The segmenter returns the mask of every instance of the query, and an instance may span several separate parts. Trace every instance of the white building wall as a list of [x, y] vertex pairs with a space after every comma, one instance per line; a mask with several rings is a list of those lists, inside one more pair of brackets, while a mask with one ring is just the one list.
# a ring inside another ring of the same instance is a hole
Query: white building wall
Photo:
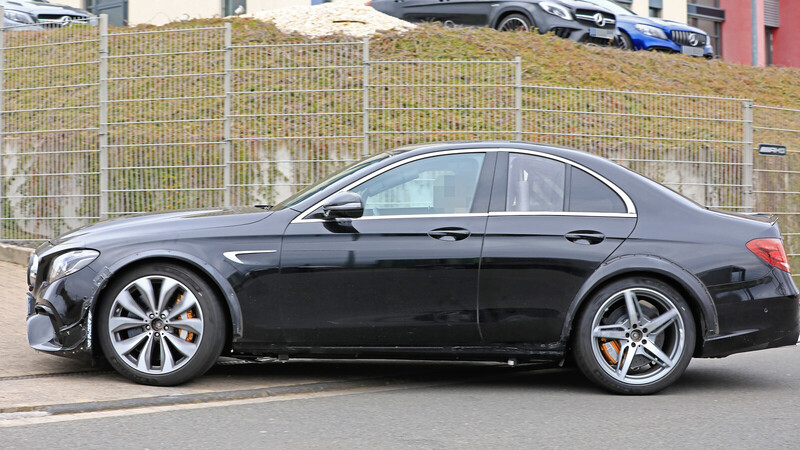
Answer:
[[[189, 18], [203, 18], [220, 17], [222, 10], [223, 0], [128, 0], [128, 17], [130, 25], [146, 24], [161, 25], [173, 21], [180, 20], [184, 14], [188, 14]], [[290, 6], [311, 4], [311, 0], [247, 0], [247, 13], [264, 10], [281, 8]], [[55, 0], [54, 2], [80, 8], [85, 8], [85, 0]]]
[[84, 6], [84, 1], [82, 0], [57, 0], [59, 1], [54, 1], [51, 3], [56, 3], [65, 5], [79, 8], [83, 8]]
[[[662, 0], [662, 19], [686, 23], [688, 18], [687, 13], [687, 0]], [[634, 0], [630, 8], [631, 9], [638, 14], [644, 16], [649, 16], [649, 0]]]
[[309, 5], [311, 0], [247, 0], [247, 13], [254, 13], [263, 10], [275, 9], [299, 5]]
[[161, 25], [174, 21], [180, 20], [185, 13], [190, 19], [199, 18], [208, 18], [221, 15], [221, 4], [219, 0], [207, 0], [203, 1], [191, 0], [171, 0], [167, 1], [159, 0], [130, 0], [128, 4], [128, 19], [130, 25], [146, 24]]
[[686, 23], [688, 19], [687, 12], [687, 0], [666, 0], [663, 2], [662, 19], [671, 20], [683, 23]]

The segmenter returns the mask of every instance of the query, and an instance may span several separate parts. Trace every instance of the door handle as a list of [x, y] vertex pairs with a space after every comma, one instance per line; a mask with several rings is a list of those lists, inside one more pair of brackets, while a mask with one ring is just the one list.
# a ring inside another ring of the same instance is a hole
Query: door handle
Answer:
[[444, 241], [457, 241], [462, 240], [470, 236], [471, 232], [462, 228], [448, 227], [446, 228], [440, 228], [429, 231], [428, 235], [432, 238]]
[[578, 230], [580, 231], [576, 231], [570, 232], [564, 235], [565, 238], [570, 241], [579, 244], [588, 245], [592, 245], [601, 243], [605, 238], [605, 234], [595, 231]]

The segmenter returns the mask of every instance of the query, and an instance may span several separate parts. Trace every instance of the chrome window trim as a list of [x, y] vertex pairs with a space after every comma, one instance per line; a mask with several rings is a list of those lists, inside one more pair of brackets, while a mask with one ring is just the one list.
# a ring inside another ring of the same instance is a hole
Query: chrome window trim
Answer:
[[[529, 216], [543, 216], [556, 217], [560, 216], [573, 217], [597, 217], [620, 218], [636, 218], [636, 214], [620, 213], [580, 212], [562, 212], [540, 211], [525, 212], [521, 211], [512, 211], [510, 212], [470, 213], [446, 214], [427, 214], [405, 215], [375, 216], [369, 216], [344, 220], [360, 221], [365, 220], [406, 219], [432, 218], [451, 217], [474, 217]], [[328, 222], [326, 219], [304, 219], [299, 223], [317, 223]]]
[[635, 205], [625, 192], [607, 179], [587, 167], [565, 158], [533, 150], [506, 148], [484, 148], [480, 149], [469, 149], [447, 150], [419, 155], [396, 162], [354, 182], [335, 192], [305, 210], [289, 223], [306, 223], [327, 222], [323, 219], [307, 219], [306, 217], [320, 207], [331, 197], [341, 192], [345, 192], [385, 172], [405, 164], [432, 157], [454, 154], [502, 152], [528, 154], [558, 161], [572, 166], [584, 171], [609, 187], [622, 199], [627, 209], [627, 213], [576, 212], [556, 211], [511, 211], [484, 213], [425, 214], [411, 215], [370, 216], [351, 219], [352, 220], [369, 220], [395, 218], [453, 217], [484, 216], [573, 216], [596, 217], [637, 217]]
[[[491, 215], [488, 213], [453, 213], [451, 214], [420, 214], [398, 215], [376, 216], [369, 216], [342, 220], [351, 220], [355, 221], [370, 220], [395, 219], [433, 218], [450, 217], [487, 217]], [[321, 219], [303, 219], [297, 223], [310, 223], [329, 222], [329, 220]]]
[[548, 211], [506, 211], [502, 212], [490, 212], [489, 217], [498, 216], [571, 216], [594, 217], [630, 218], [636, 218], [637, 214], [625, 213], [616, 213], [594, 212], [570, 212]]
[[[584, 166], [562, 157], [529, 150], [513, 149], [508, 149], [508, 153], [519, 153], [530, 154], [556, 160], [572, 166], [584, 171], [597, 179], [609, 187], [622, 199], [627, 209], [627, 213], [609, 213], [612, 214], [624, 214], [636, 217], [637, 214], [635, 206], [629, 196], [621, 189], [604, 177]], [[574, 212], [579, 215], [596, 214], [602, 214], [595, 212]], [[550, 214], [555, 215], [556, 212], [549, 212]]]

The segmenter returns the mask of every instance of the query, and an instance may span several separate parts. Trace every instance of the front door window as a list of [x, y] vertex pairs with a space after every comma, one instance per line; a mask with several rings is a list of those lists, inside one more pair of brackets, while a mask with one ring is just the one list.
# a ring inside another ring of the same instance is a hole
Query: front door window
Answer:
[[428, 215], [433, 214], [465, 214], [471, 212], [484, 157], [484, 153], [471, 153], [438, 156], [413, 161], [385, 172], [357, 186], [350, 190], [361, 195], [364, 205], [364, 216]]

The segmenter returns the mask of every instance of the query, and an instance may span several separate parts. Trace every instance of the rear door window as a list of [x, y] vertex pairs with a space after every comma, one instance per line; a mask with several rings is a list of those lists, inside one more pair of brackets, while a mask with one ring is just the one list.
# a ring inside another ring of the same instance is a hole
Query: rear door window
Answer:
[[507, 194], [506, 199], [506, 211], [535, 212], [560, 212], [564, 210], [564, 191], [567, 165], [561, 162], [550, 159], [532, 155], [511, 153], [509, 157]]

